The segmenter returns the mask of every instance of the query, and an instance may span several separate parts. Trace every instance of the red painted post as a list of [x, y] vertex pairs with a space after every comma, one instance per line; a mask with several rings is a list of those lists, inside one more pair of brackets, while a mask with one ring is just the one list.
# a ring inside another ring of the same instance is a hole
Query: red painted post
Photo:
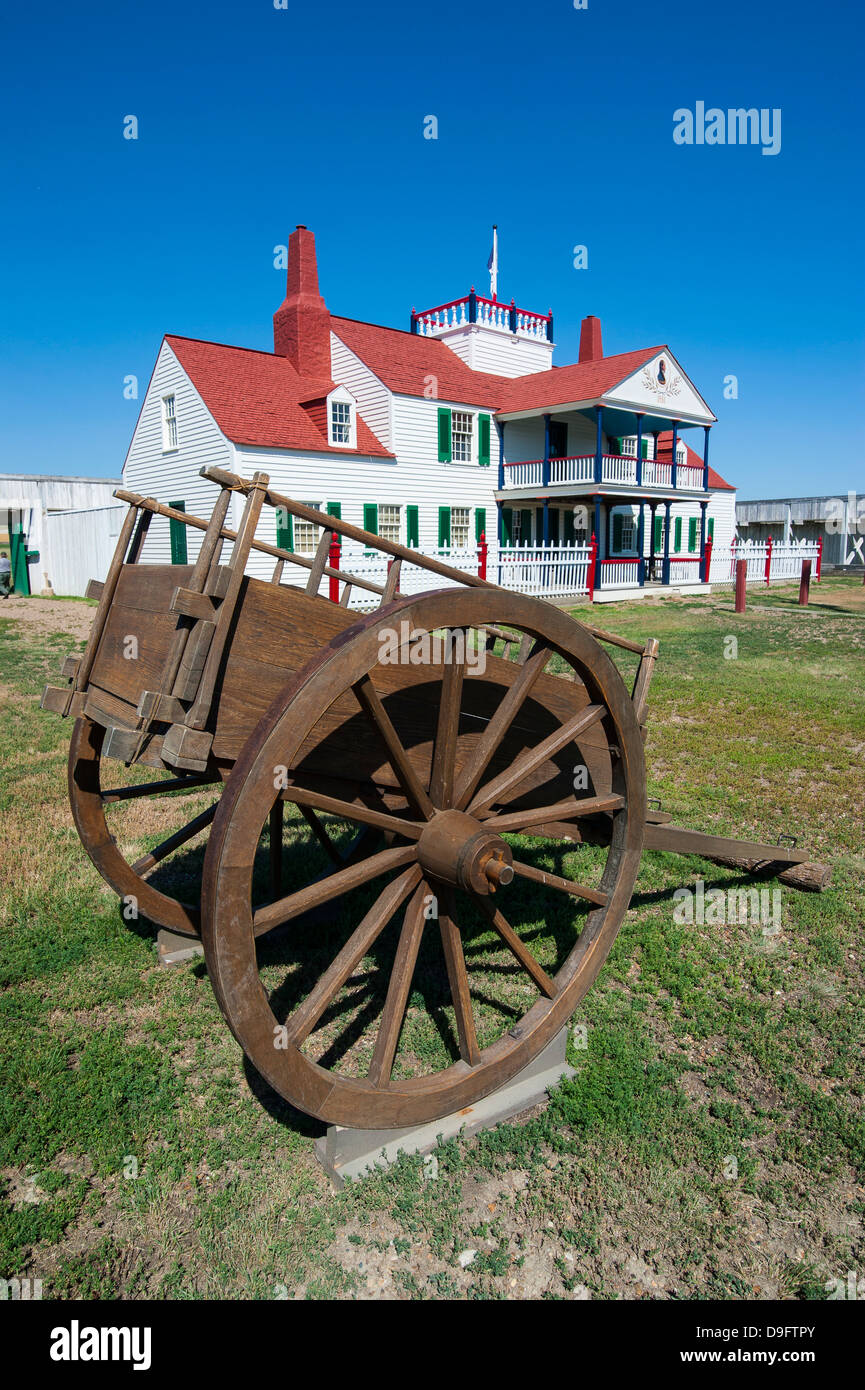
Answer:
[[812, 563], [810, 559], [804, 559], [802, 563], [802, 567], [798, 602], [800, 606], [808, 606]]
[[818, 547], [816, 570], [816, 580], [819, 584], [821, 580], [822, 554], [823, 548], [823, 537], [822, 534], [818, 536], [817, 548]]
[[711, 565], [711, 561], [713, 542], [712, 538], [708, 537], [705, 543], [703, 561], [703, 570], [702, 579], [704, 583], [708, 583]]
[[747, 560], [736, 560], [735, 613], [745, 613], [746, 605], [747, 569]]
[[[333, 532], [331, 536], [331, 541], [328, 554], [328, 564], [331, 569], [339, 569], [341, 543], [337, 533]], [[332, 574], [329, 578], [329, 600], [335, 603], [339, 603], [339, 580]]]
[[768, 587], [770, 582], [771, 564], [773, 545], [773, 539], [771, 535], [768, 538], [766, 559], [765, 566], [765, 582]]
[[485, 532], [482, 531], [479, 539], [478, 552], [478, 577], [485, 580], [487, 576], [487, 558], [488, 548], [485, 536]]
[[589, 555], [588, 574], [587, 584], [590, 601], [594, 603], [594, 596], [596, 584], [596, 571], [598, 547], [595, 534], [593, 533], [591, 539]]

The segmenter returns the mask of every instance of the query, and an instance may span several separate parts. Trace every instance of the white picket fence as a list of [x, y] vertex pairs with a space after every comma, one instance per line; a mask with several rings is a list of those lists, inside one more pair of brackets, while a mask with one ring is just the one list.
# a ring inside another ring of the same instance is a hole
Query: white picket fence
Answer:
[[[712, 586], [735, 585], [737, 560], [746, 560], [747, 584], [765, 583], [768, 545], [764, 543], [739, 542], [731, 546], [713, 547], [711, 561], [709, 581]], [[801, 576], [803, 560], [812, 560], [812, 576], [816, 578], [816, 563], [818, 556], [818, 546], [816, 542], [802, 540], [789, 545], [773, 545], [769, 577], [771, 582], [798, 580]]]
[[588, 593], [589, 546], [531, 546], [500, 547], [497, 556], [488, 557], [487, 577], [507, 589], [521, 593], [549, 597], [578, 595]]

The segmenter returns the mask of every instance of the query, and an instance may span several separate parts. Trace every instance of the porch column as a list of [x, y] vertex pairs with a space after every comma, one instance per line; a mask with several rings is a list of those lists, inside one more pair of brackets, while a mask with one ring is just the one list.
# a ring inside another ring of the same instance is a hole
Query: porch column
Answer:
[[642, 431], [643, 413], [637, 413], [636, 460], [636, 486], [642, 486]]
[[655, 521], [657, 506], [656, 502], [652, 501], [649, 503], [650, 511], [650, 517], [649, 574], [651, 579], [655, 581], [655, 568], [654, 564], [655, 554]]
[[[550, 422], [551, 418], [550, 414], [544, 414], [543, 418], [544, 422], [544, 453], [542, 471], [542, 484], [545, 488], [550, 486]], [[546, 517], [545, 512], [545, 532], [547, 528]]]
[[596, 539], [599, 556], [602, 546], [601, 521], [601, 498], [597, 493], [594, 498], [594, 535]]
[[644, 587], [645, 583], [646, 569], [644, 552], [645, 544], [645, 502], [641, 501], [639, 505], [638, 537], [637, 544], [637, 549], [639, 558], [638, 563], [638, 582], [640, 588]]
[[669, 556], [670, 532], [671, 502], [666, 500], [663, 504], [665, 511], [663, 555], [662, 582], [665, 586], [670, 584], [670, 560]]
[[504, 544], [503, 525], [503, 502], [498, 499], [496, 503], [497, 509], [497, 535], [499, 548]]
[[673, 420], [672, 447], [672, 460], [671, 484], [674, 490], [677, 485], [677, 459], [678, 427], [680, 422], [677, 420]]
[[705, 437], [704, 448], [703, 473], [703, 489], [708, 492], [709, 488], [709, 448], [710, 426], [704, 426], [704, 433]]
[[499, 454], [498, 483], [499, 490], [503, 490], [505, 483], [505, 456], [504, 449], [505, 427], [505, 422], [498, 423], [500, 445]]
[[700, 501], [700, 525], [699, 552], [701, 559], [701, 563], [705, 552], [706, 532], [706, 517], [708, 504], [708, 500], [704, 501]]
[[596, 408], [596, 442], [595, 465], [595, 482], [599, 485], [602, 481], [603, 426], [603, 407], [599, 405]]

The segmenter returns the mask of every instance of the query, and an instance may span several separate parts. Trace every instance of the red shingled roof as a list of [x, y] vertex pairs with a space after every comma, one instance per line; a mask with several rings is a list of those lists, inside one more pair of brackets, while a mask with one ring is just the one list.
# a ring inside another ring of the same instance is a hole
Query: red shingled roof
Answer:
[[497, 409], [501, 412], [556, 406], [573, 402], [597, 399], [617, 385], [664, 349], [664, 345], [605, 357], [596, 361], [554, 367], [546, 371], [533, 373], [508, 381], [506, 390], [499, 394]]
[[[730, 484], [709, 465], [709, 490], [725, 490], [736, 491], [735, 486]], [[686, 465], [703, 468], [703, 460], [680, 435], [680, 442], [684, 445], [686, 452]], [[659, 433], [658, 440], [659, 458], [665, 450], [669, 457], [672, 447], [672, 431]]]
[[222, 432], [235, 443], [258, 446], [393, 458], [358, 414], [356, 451], [333, 447], [316, 424], [312, 413], [300, 403], [319, 400], [334, 389], [334, 382], [301, 377], [287, 358], [271, 353], [169, 335], [165, 339], [189, 376]]
[[430, 375], [437, 378], [436, 396], [442, 400], [496, 408], [505, 388], [511, 385], [509, 378], [473, 371], [442, 341], [383, 326], [331, 316], [332, 332], [363, 361], [388, 388], [399, 394], [422, 396], [428, 393]]

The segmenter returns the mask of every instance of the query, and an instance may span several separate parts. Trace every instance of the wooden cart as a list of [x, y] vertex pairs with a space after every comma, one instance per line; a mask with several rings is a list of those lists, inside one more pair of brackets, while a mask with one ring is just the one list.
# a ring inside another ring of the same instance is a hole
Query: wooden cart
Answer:
[[[129, 508], [99, 601], [86, 650], [63, 667], [69, 685], [45, 690], [43, 707], [75, 718], [69, 758], [69, 795], [81, 843], [128, 910], [178, 933], [202, 937], [209, 975], [228, 1025], [256, 1068], [283, 1097], [310, 1114], [341, 1125], [384, 1128], [423, 1123], [472, 1104], [523, 1070], [566, 1022], [602, 967], [628, 907], [645, 846], [804, 874], [809, 887], [822, 877], [800, 850], [725, 840], [678, 829], [647, 806], [644, 746], [647, 695], [659, 644], [640, 646], [590, 627], [540, 599], [512, 593], [279, 495], [261, 473], [250, 481], [212, 467], [201, 474], [221, 488], [209, 521], [120, 490]], [[131, 862], [111, 815], [153, 799], [173, 822], [181, 798], [195, 813], [145, 856]], [[158, 514], [204, 533], [196, 562], [187, 566], [139, 563], [152, 517]], [[314, 557], [303, 557], [255, 537], [263, 507], [279, 508], [322, 531]], [[385, 586], [340, 570], [331, 549], [333, 533], [392, 557]], [[174, 883], [157, 887], [161, 863], [206, 834], [204, 861], [183, 902]], [[557, 844], [563, 860], [582, 859], [578, 877], [537, 867], [514, 834]], [[429, 1049], [405, 1023], [419, 1000], [434, 1018], [441, 1046]], [[400, 594], [401, 571], [410, 564], [449, 584], [414, 596]], [[605, 648], [611, 643], [640, 657], [631, 692]], [[246, 575], [252, 551], [274, 558], [270, 582]], [[246, 499], [237, 533], [225, 526], [232, 494]], [[349, 597], [362, 590], [377, 607], [362, 617], [348, 610]], [[288, 564], [308, 569], [305, 589], [282, 582]], [[324, 583], [339, 602], [318, 596]]]

